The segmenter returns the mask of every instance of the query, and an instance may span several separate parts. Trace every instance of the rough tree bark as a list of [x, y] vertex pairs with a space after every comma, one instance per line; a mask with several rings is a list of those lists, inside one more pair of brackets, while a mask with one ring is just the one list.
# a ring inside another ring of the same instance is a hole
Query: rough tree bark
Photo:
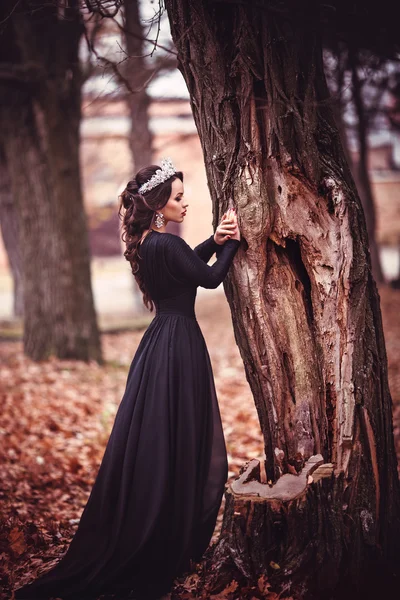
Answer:
[[53, 354], [60, 358], [93, 359], [102, 362], [99, 334], [96, 321], [91, 284], [89, 246], [80, 179], [79, 156], [79, 128], [81, 112], [81, 78], [78, 55], [79, 44], [83, 29], [78, 0], [69, 2], [68, 7], [34, 0], [18, 2], [10, 0], [2, 5], [1, 12], [3, 27], [0, 42], [2, 61], [0, 76], [1, 95], [0, 120], [12, 191], [19, 219], [24, 291], [24, 350], [33, 360], [42, 360]]
[[232, 201], [238, 211], [243, 241], [224, 285], [231, 310], [234, 330], [258, 413], [265, 443], [267, 484], [259, 481], [259, 464], [249, 463], [240, 478], [227, 491], [222, 535], [213, 551], [208, 577], [214, 579], [216, 591], [231, 577], [256, 581], [261, 574], [296, 598], [327, 598], [335, 589], [341, 599], [374, 583], [385, 564], [390, 572], [398, 568], [400, 521], [399, 484], [392, 426], [392, 403], [388, 384], [387, 363], [378, 292], [372, 274], [364, 214], [335, 126], [323, 69], [317, 9], [311, 4], [286, 3], [275, 9], [269, 1], [248, 3], [187, 0], [166, 0], [166, 4], [180, 68], [188, 86], [193, 113], [201, 141], [216, 226], [220, 215]]
[[3, 150], [0, 146], [0, 222], [1, 232], [5, 249], [7, 253], [8, 260], [13, 280], [13, 315], [20, 318], [23, 317], [23, 292], [21, 251], [19, 241], [19, 224], [15, 205], [11, 191], [11, 187], [7, 164]]

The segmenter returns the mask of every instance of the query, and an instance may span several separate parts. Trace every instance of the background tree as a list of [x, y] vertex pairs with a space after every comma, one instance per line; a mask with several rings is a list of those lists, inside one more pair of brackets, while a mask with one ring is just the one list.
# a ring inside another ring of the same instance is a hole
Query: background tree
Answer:
[[[357, 164], [353, 166], [352, 172], [362, 204], [366, 221], [371, 258], [372, 271], [374, 276], [375, 281], [381, 283], [384, 279], [380, 261], [378, 245], [376, 239], [376, 216], [375, 203], [369, 171], [369, 165], [368, 136], [370, 129], [371, 119], [369, 116], [364, 97], [365, 79], [362, 75], [365, 61], [357, 48], [350, 47], [348, 53], [348, 59], [352, 77], [352, 83], [353, 103], [355, 108], [357, 120], [357, 125], [358, 157]], [[376, 65], [374, 71], [379, 72], [379, 65]], [[380, 103], [375, 101], [374, 105], [378, 107]]]
[[87, 226], [82, 197], [79, 164], [79, 129], [81, 114], [81, 87], [82, 79], [78, 55], [79, 46], [84, 30], [79, 1], [44, 3], [40, 0], [6, 0], [0, 6], [0, 83], [1, 95], [0, 118], [2, 142], [10, 179], [11, 191], [18, 215], [24, 297], [24, 352], [35, 360], [42, 360], [52, 353], [61, 358], [93, 359], [101, 361], [101, 349], [92, 294]]
[[145, 61], [145, 46], [144, 42], [145, 34], [139, 13], [139, 4], [137, 0], [125, 3], [123, 8], [124, 20], [124, 34], [126, 51], [128, 56], [133, 58], [126, 63], [125, 74], [129, 82], [132, 91], [128, 91], [127, 98], [131, 121], [130, 143], [135, 173], [145, 166], [153, 163], [153, 157], [152, 136], [149, 124], [149, 108], [151, 100], [147, 90], [146, 84], [149, 78], [149, 71]]
[[[177, 68], [176, 56], [172, 48], [163, 47], [164, 53], [159, 56], [153, 56], [158, 44], [159, 23], [161, 18], [160, 11], [156, 11], [154, 16], [146, 22], [140, 14], [140, 3], [136, 0], [132, 0], [123, 4], [123, 25], [122, 30], [126, 55], [126, 60], [124, 64], [123, 73], [129, 87], [123, 86], [131, 122], [129, 142], [132, 154], [133, 173], [150, 164], [154, 164], [154, 156], [153, 137], [150, 126], [150, 108], [152, 99], [148, 91], [148, 84], [161, 73], [164, 74]], [[134, 279], [132, 283], [133, 287], [136, 311], [144, 313], [149, 312], [143, 303], [142, 294]], [[172, 233], [179, 233], [179, 225], [169, 222], [167, 230]], [[155, 40], [149, 43], [147, 34], [156, 28]], [[148, 50], [150, 44], [152, 49]]]
[[266, 483], [260, 482], [260, 464], [252, 460], [228, 491], [222, 535], [212, 555], [208, 577], [215, 577], [215, 590], [232, 577], [248, 582], [264, 574], [279, 587], [288, 585], [294, 598], [320, 598], [334, 590], [342, 598], [370, 590], [380, 574], [398, 570], [400, 519], [399, 485], [392, 427], [392, 405], [387, 376], [387, 364], [378, 293], [372, 274], [365, 218], [336, 127], [323, 69], [321, 27], [330, 28], [328, 34], [353, 40], [359, 46], [394, 54], [396, 50], [395, 14], [389, 5], [368, 9], [356, 3], [348, 14], [343, 3], [257, 1], [246, 3], [186, 0], [166, 0], [173, 39], [178, 51], [178, 63], [189, 90], [192, 109], [202, 146], [213, 206], [214, 226], [231, 202], [237, 207], [242, 235], [242, 244], [224, 286], [232, 313], [234, 331], [257, 408], [264, 437]]
[[[368, 51], [358, 49], [351, 44], [348, 48], [343, 42], [338, 41], [337, 46], [326, 53], [324, 63], [328, 86], [332, 94], [334, 114], [346, 155], [362, 204], [366, 220], [371, 258], [372, 269], [375, 281], [382, 283], [384, 280], [379, 253], [379, 246], [376, 239], [376, 209], [370, 173], [368, 138], [370, 133], [379, 129], [385, 121], [390, 128], [390, 123], [387, 113], [389, 108], [388, 104], [390, 76], [390, 71], [394, 69], [394, 64]], [[357, 158], [351, 153], [349, 145], [352, 141], [357, 143]]]
[[[114, 77], [116, 87], [110, 94], [110, 99], [122, 98], [126, 101], [131, 123], [129, 142], [132, 153], [133, 171], [137, 171], [153, 161], [153, 138], [150, 126], [150, 107], [152, 98], [148, 91], [148, 87], [151, 82], [177, 68], [176, 53], [171, 43], [163, 44], [159, 42], [161, 24], [164, 19], [161, 8], [153, 11], [153, 15], [147, 18], [143, 14], [143, 4], [136, 0], [123, 3], [121, 14], [117, 13], [121, 3], [115, 2], [115, 12], [107, 11], [107, 2], [98, 1], [95, 6], [90, 5], [95, 15], [103, 18], [90, 39], [90, 46], [99, 61], [98, 67], [92, 68], [91, 74], [104, 76], [105, 71]], [[103, 43], [101, 38], [112, 34], [113, 42], [111, 46]], [[103, 94], [103, 101], [108, 98]]]
[[6, 249], [13, 281], [13, 313], [15, 317], [23, 317], [23, 306], [22, 267], [21, 253], [18, 228], [18, 220], [12, 195], [7, 163], [2, 147], [0, 145], [0, 227], [5, 249]]

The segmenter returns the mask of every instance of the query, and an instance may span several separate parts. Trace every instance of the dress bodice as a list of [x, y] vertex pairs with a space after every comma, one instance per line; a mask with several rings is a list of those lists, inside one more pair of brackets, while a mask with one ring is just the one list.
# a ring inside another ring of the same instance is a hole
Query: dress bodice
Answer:
[[[165, 314], [180, 314], [195, 318], [194, 305], [198, 286], [211, 289], [218, 287], [225, 277], [235, 254], [240, 244], [238, 240], [229, 239], [222, 246], [216, 243], [213, 235], [193, 249], [181, 237], [168, 233], [162, 233], [151, 229], [139, 247], [139, 268], [147, 288], [156, 308], [156, 315]], [[206, 265], [215, 252], [218, 258], [212, 266]]]

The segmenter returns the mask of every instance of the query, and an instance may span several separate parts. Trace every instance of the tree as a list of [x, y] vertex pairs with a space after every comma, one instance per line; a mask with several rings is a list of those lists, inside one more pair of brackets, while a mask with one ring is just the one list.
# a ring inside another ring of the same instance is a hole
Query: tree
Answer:
[[[119, 3], [115, 3], [115, 10], [111, 10], [111, 3], [101, 2], [91, 6], [102, 19], [99, 26], [92, 33], [90, 46], [100, 64], [91, 70], [92, 75], [101, 74], [103, 78], [105, 69], [116, 81], [119, 87], [111, 93], [109, 97], [123, 99], [126, 103], [130, 120], [129, 144], [132, 158], [132, 175], [145, 166], [153, 163], [153, 137], [150, 126], [150, 107], [152, 100], [148, 92], [148, 84], [156, 79], [160, 73], [169, 72], [177, 68], [176, 55], [172, 47], [159, 43], [158, 39], [161, 26], [161, 10], [155, 10], [151, 18], [144, 19], [138, 0], [131, 0], [122, 4], [121, 16], [114, 13], [119, 9]], [[135, 313], [149, 313], [142, 300], [142, 295], [134, 279], [132, 279]], [[105, 34], [105, 38], [111, 34], [121, 37], [121, 43], [117, 42], [118, 52], [114, 54], [109, 44], [102, 50], [101, 34]], [[179, 224], [169, 223], [166, 230], [178, 234], [180, 229]]]
[[[326, 53], [325, 70], [328, 85], [336, 101], [334, 108], [336, 123], [341, 135], [342, 144], [361, 200], [366, 220], [373, 275], [376, 282], [382, 283], [384, 279], [379, 254], [379, 246], [376, 239], [376, 215], [375, 202], [369, 169], [369, 160], [368, 137], [370, 131], [377, 128], [376, 121], [378, 116], [382, 118], [386, 112], [382, 98], [388, 90], [389, 81], [386, 62], [364, 51], [360, 51], [352, 45], [348, 48], [339, 42], [333, 53]], [[358, 158], [354, 161], [348, 146], [350, 137], [357, 142]], [[351, 113], [355, 123], [349, 124], [344, 115]]]
[[24, 296], [24, 352], [33, 359], [42, 360], [53, 354], [61, 358], [93, 359], [101, 361], [101, 349], [92, 294], [87, 226], [82, 197], [79, 164], [79, 129], [81, 114], [81, 75], [78, 54], [79, 46], [84, 30], [79, 1], [45, 3], [40, 0], [6, 0], [0, 7], [1, 34], [0, 39], [0, 84], [2, 101], [0, 111], [2, 138], [13, 198], [18, 215]]
[[[91, 40], [91, 47], [101, 65], [101, 69], [92, 69], [92, 75], [101, 71], [104, 76], [104, 69], [111, 73], [119, 84], [119, 89], [111, 94], [113, 98], [120, 97], [126, 100], [131, 122], [129, 141], [132, 154], [133, 167], [136, 172], [153, 161], [153, 137], [150, 127], [149, 109], [151, 104], [151, 97], [148, 92], [148, 84], [157, 78], [159, 74], [175, 70], [177, 66], [176, 54], [172, 47], [168, 47], [159, 43], [158, 38], [161, 26], [162, 12], [160, 8], [153, 16], [147, 20], [141, 17], [140, 4], [137, 0], [122, 3], [122, 25], [117, 15], [120, 3], [115, 1], [115, 10], [111, 12], [107, 9], [107, 5], [113, 5], [112, 0], [110, 2], [98, 0], [96, 7], [91, 5], [92, 9], [103, 18], [103, 22], [108, 21], [102, 28], [104, 32], [109, 33], [113, 31], [115, 35], [121, 35], [121, 46], [117, 41], [119, 49], [118, 57], [110, 58], [110, 47], [106, 56], [95, 47], [102, 45], [97, 38], [98, 30]], [[148, 38], [152, 29], [157, 29], [154, 40]], [[163, 54], [153, 55], [157, 49]], [[119, 58], [122, 52], [123, 58]]]
[[138, 0], [133, 1], [124, 3], [124, 32], [127, 55], [134, 58], [127, 63], [126, 75], [132, 91], [127, 96], [127, 102], [131, 118], [130, 146], [131, 148], [135, 172], [152, 163], [153, 141], [149, 125], [149, 110], [150, 100], [146, 86], [149, 75], [145, 62], [144, 41], [145, 36], [139, 14]]
[[371, 257], [372, 270], [375, 281], [382, 283], [384, 279], [380, 261], [379, 250], [376, 240], [376, 219], [375, 202], [369, 173], [368, 156], [368, 136], [370, 125], [367, 112], [363, 98], [363, 82], [360, 76], [360, 69], [363, 65], [356, 48], [350, 47], [348, 55], [352, 78], [353, 100], [357, 116], [357, 136], [359, 151], [359, 155], [358, 160], [352, 171], [362, 203], [366, 221]]
[[342, 599], [377, 583], [379, 574], [398, 571], [400, 520], [399, 485], [392, 427], [392, 402], [388, 385], [387, 364], [378, 292], [372, 273], [365, 218], [336, 127], [323, 70], [321, 25], [343, 24], [340, 35], [349, 36], [360, 45], [381, 39], [387, 49], [396, 32], [391, 17], [386, 35], [370, 36], [383, 20], [354, 4], [348, 15], [344, 3], [251, 1], [247, 3], [187, 0], [166, 0], [172, 35], [178, 52], [178, 63], [189, 90], [193, 114], [200, 137], [212, 201], [215, 226], [231, 202], [237, 207], [243, 242], [224, 285], [231, 311], [234, 331], [257, 408], [265, 444], [267, 484], [260, 482], [260, 465], [254, 460], [245, 466], [241, 477], [227, 491], [222, 535], [212, 554], [208, 577], [215, 580], [215, 590], [223, 587], [231, 576], [247, 582], [265, 574], [278, 589], [288, 585], [293, 598], [324, 598], [334, 591]]
[[0, 146], [0, 218], [1, 232], [8, 259], [13, 281], [13, 314], [17, 317], [23, 317], [23, 298], [22, 275], [21, 269], [22, 265], [20, 246], [19, 241], [18, 220], [12, 196], [7, 164], [4, 153]]

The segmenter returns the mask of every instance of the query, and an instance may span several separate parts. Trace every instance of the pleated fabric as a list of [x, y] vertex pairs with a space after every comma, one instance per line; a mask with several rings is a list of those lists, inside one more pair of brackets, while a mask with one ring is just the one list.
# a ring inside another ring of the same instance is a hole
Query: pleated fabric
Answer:
[[[227, 477], [227, 456], [211, 363], [205, 341], [194, 312], [197, 283], [199, 279], [208, 287], [215, 287], [225, 276], [240, 242], [216, 246], [212, 236], [193, 250], [178, 236], [151, 231], [142, 244], [142, 271], [156, 305], [156, 315], [143, 335], [130, 366], [125, 389], [97, 476], [74, 537], [66, 553], [56, 566], [39, 578], [15, 592], [17, 600], [58, 597], [68, 599], [96, 598], [103, 593], [148, 600], [169, 592], [175, 578], [187, 570], [191, 559], [200, 560], [212, 537]], [[211, 267], [206, 264], [215, 250], [219, 259]], [[182, 263], [188, 259], [191, 265], [189, 271]], [[200, 274], [197, 281], [193, 269]], [[209, 280], [204, 279], [208, 269]]]

